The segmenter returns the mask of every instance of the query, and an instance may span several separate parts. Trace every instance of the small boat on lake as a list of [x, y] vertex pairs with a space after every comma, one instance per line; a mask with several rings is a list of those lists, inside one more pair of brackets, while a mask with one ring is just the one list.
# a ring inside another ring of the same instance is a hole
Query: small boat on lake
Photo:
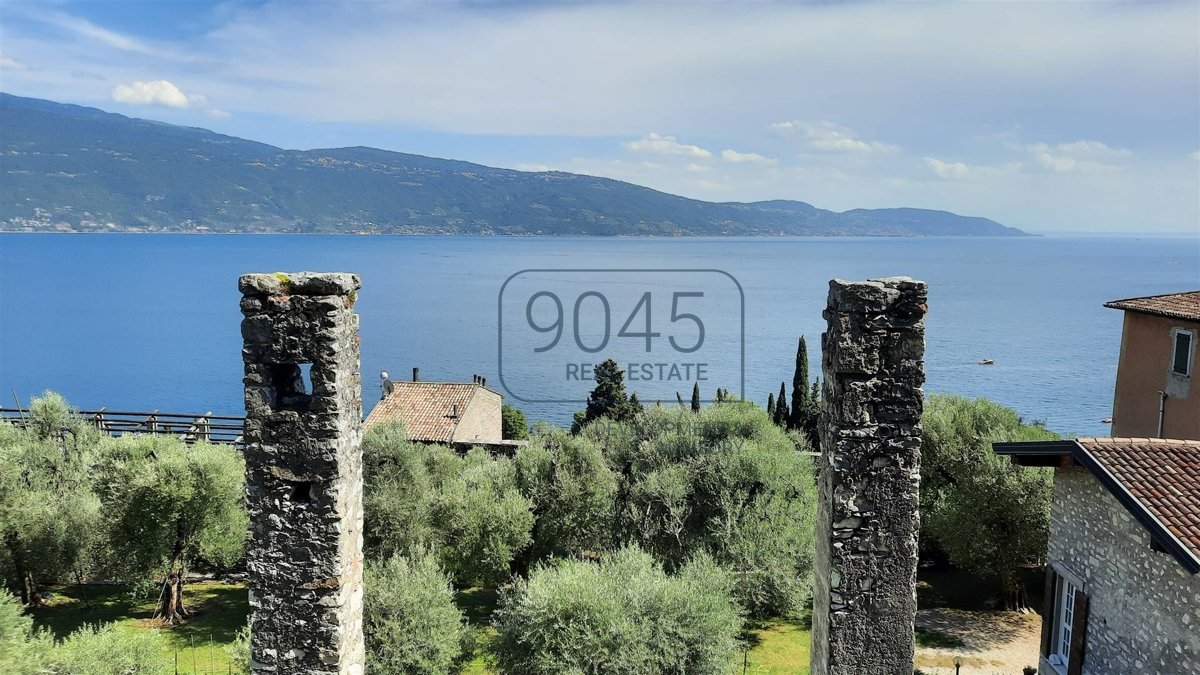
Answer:
[[994, 364], [995, 360], [991, 358], [987, 358], [977, 361], [978, 365], [990, 365]]

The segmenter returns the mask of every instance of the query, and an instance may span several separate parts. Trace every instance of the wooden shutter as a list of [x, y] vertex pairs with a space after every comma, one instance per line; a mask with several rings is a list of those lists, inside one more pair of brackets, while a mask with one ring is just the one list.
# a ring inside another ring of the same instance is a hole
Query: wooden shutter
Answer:
[[1057, 575], [1052, 567], [1047, 565], [1046, 572], [1042, 619], [1041, 645], [1040, 650], [1041, 655], [1048, 657], [1051, 650], [1051, 642], [1055, 620], [1056, 590]]
[[1083, 594], [1082, 589], [1077, 589], [1075, 595], [1071, 634], [1070, 655], [1067, 671], [1067, 675], [1082, 675], [1085, 655], [1084, 650], [1086, 639], [1088, 612], [1089, 603], [1087, 596]]

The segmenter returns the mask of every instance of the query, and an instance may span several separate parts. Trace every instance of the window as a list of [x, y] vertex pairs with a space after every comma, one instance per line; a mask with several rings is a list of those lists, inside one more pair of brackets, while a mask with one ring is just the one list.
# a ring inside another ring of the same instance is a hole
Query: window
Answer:
[[1041, 653], [1047, 666], [1044, 672], [1062, 675], [1082, 675], [1087, 631], [1088, 599], [1082, 589], [1079, 579], [1057, 566], [1051, 566], [1047, 571], [1042, 627]]
[[1050, 661], [1053, 665], [1066, 666], [1070, 661], [1071, 645], [1074, 617], [1076, 589], [1075, 585], [1063, 577], [1059, 577], [1056, 592], [1053, 634], [1050, 657]]
[[1190, 376], [1192, 371], [1193, 363], [1193, 353], [1194, 331], [1176, 328], [1172, 332], [1174, 350], [1172, 358], [1171, 372], [1179, 375]]

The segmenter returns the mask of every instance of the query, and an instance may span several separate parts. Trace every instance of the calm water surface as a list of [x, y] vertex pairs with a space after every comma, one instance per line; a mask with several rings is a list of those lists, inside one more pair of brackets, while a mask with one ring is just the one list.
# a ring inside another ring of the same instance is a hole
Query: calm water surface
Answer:
[[[242, 414], [238, 275], [249, 271], [330, 270], [357, 272], [364, 281], [357, 308], [362, 318], [362, 359], [367, 407], [379, 396], [375, 384], [380, 369], [402, 377], [419, 365], [425, 380], [465, 380], [477, 372], [497, 384], [497, 293], [509, 275], [526, 268], [676, 268], [725, 270], [741, 283], [745, 300], [745, 394], [761, 403], [791, 376], [797, 336], [808, 335], [815, 375], [828, 279], [908, 275], [930, 283], [930, 309], [927, 326], [927, 390], [992, 398], [1065, 433], [1106, 435], [1121, 330], [1121, 313], [1101, 306], [1111, 299], [1200, 288], [1200, 238], [660, 239], [118, 235], [4, 235], [0, 237], [0, 392], [10, 408], [13, 389], [23, 401], [47, 388], [61, 391], [77, 407]], [[567, 423], [574, 404], [522, 404], [531, 418]], [[977, 366], [980, 358], [995, 358], [995, 366]]]

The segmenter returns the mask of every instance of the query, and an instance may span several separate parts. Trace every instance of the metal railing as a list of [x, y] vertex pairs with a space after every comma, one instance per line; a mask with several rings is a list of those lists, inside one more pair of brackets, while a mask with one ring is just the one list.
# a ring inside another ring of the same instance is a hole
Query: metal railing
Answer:
[[[243, 417], [213, 415], [211, 411], [203, 414], [183, 413], [111, 411], [106, 408], [95, 410], [85, 410], [73, 411], [73, 415], [88, 422], [104, 432], [114, 436], [133, 433], [166, 434], [178, 436], [186, 443], [205, 442], [242, 446]], [[27, 425], [30, 421], [28, 410], [19, 408], [0, 408], [0, 419], [20, 427]]]

